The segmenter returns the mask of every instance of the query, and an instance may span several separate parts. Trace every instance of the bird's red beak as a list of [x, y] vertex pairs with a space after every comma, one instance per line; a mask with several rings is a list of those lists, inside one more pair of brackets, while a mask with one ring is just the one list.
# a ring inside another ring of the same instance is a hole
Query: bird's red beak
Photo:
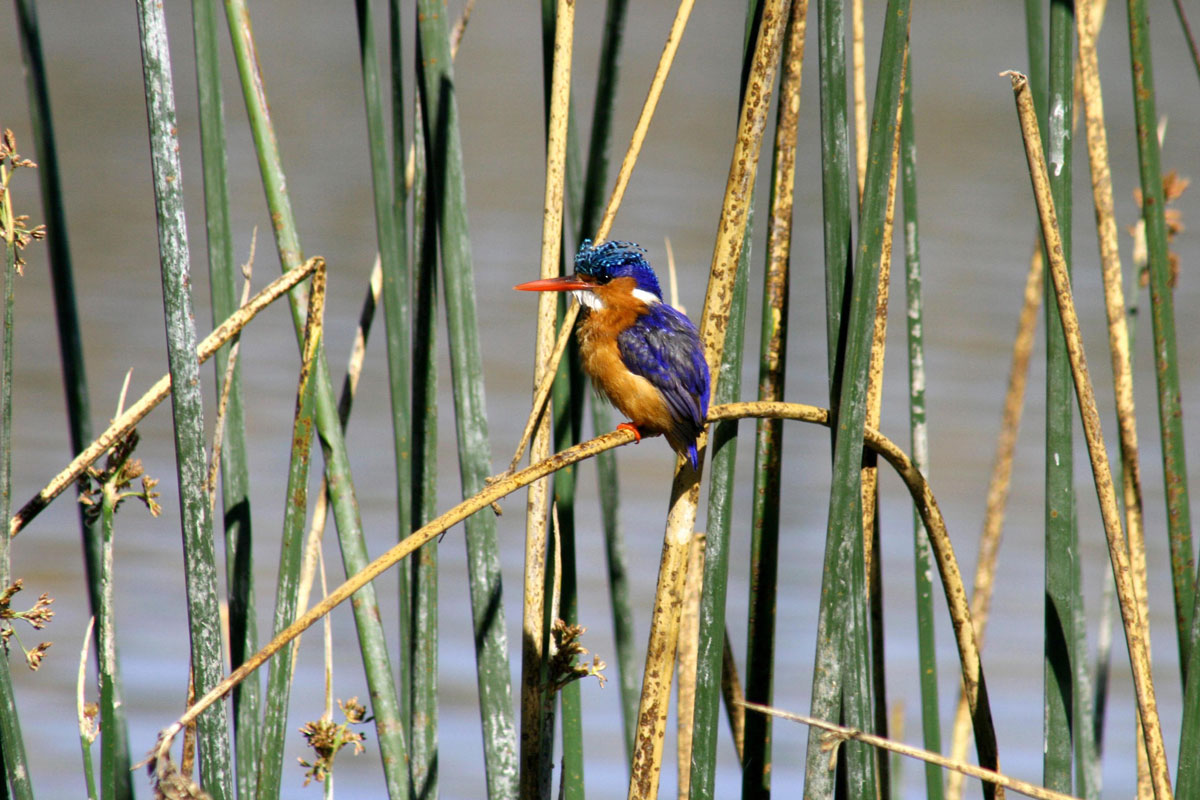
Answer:
[[557, 277], [536, 280], [520, 284], [514, 287], [515, 290], [528, 291], [567, 291], [585, 289], [592, 289], [593, 285], [573, 276], [561, 276]]

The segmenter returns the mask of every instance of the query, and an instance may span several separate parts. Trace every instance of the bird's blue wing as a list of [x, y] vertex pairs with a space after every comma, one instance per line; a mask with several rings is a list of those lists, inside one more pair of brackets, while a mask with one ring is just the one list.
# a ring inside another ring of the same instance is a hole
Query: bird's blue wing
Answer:
[[709, 407], [710, 376], [697, 330], [687, 317], [664, 303], [654, 303], [617, 337], [618, 349], [623, 362], [632, 372], [645, 378], [660, 391], [671, 410], [675, 425], [673, 438], [692, 444], [689, 453], [695, 466], [694, 441], [702, 431]]

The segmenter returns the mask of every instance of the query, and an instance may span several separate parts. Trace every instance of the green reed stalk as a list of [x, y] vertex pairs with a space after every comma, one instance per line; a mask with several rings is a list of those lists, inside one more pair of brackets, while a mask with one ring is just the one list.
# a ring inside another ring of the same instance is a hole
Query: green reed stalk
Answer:
[[[47, 225], [47, 243], [63, 377], [72, 455], [81, 451], [92, 439], [89, 394], [74, 285], [73, 272], [55, 133], [35, 0], [16, 0], [17, 28], [24, 63], [30, 107], [31, 129], [35, 140], [44, 219]], [[97, 524], [88, 517], [81, 505], [79, 513], [90, 606], [94, 613], [98, 605], [98, 563], [101, 535]], [[117, 797], [130, 799], [133, 793], [126, 723], [122, 707], [118, 701], [118, 761], [122, 767], [117, 779]], [[118, 673], [114, 678], [117, 697], [121, 697], [121, 681]]]
[[[453, 93], [453, 65], [449, 55], [449, 39], [443, 4], [431, 0], [418, 1], [418, 35], [423, 124], [430, 153], [429, 170], [440, 239], [450, 335], [451, 375], [454, 392], [462, 490], [465, 498], [483, 489], [490, 467], [490, 455], [466, 207], [465, 186], [456, 99]], [[494, 515], [483, 513], [466, 520], [466, 532], [482, 723], [489, 799], [516, 797], [518, 761]]]
[[[388, 160], [388, 141], [385, 133], [381, 78], [375, 44], [374, 22], [368, 0], [355, 0], [367, 126], [377, 238], [383, 274], [383, 294], [396, 483], [398, 541], [412, 531], [411, 491], [412, 475], [411, 446], [411, 400], [410, 287], [402, 185], [393, 188], [394, 171]], [[408, 652], [408, 572], [402, 568], [398, 573], [400, 653]], [[393, 114], [393, 123], [401, 126], [393, 132], [393, 158], [403, 161], [407, 154], [403, 132], [403, 114]], [[392, 102], [396, 109], [403, 109], [403, 72], [392, 69]], [[409, 691], [400, 691], [401, 719], [409, 718], [404, 709], [409, 703]], [[400, 686], [408, 684], [407, 670], [401, 669]], [[399, 48], [399, 36], [391, 36], [391, 47]], [[393, 28], [399, 25], [397, 14], [392, 14]], [[391, 56], [398, 62], [400, 53]]]
[[1191, 645], [1196, 639], [1193, 635], [1195, 580], [1192, 561], [1193, 546], [1179, 374], [1179, 361], [1167, 245], [1160, 152], [1157, 136], [1157, 114], [1146, 5], [1144, 0], [1130, 0], [1128, 5], [1129, 37], [1144, 219], [1149, 266], [1154, 357], [1167, 510], [1167, 521], [1181, 676], [1186, 686]]
[[[636, 644], [634, 640], [633, 616], [628, 589], [627, 566], [620, 515], [619, 484], [615, 452], [607, 451], [596, 457], [601, 520], [604, 533], [610, 602], [612, 610], [616, 659], [627, 760], [631, 760], [639, 694]], [[593, 237], [602, 213], [611, 157], [611, 142], [615, 99], [619, 76], [620, 53], [629, 0], [608, 0], [600, 48], [600, 57], [581, 210], [578, 215], [578, 241]], [[607, 403], [594, 400], [591, 404], [593, 430], [598, 433], [614, 429], [612, 410]], [[582, 402], [585, 394], [574, 394]]]
[[[914, 466], [925, 476], [929, 475], [928, 434], [926, 420], [926, 377], [923, 333], [924, 329], [918, 211], [914, 109], [912, 96], [913, 66], [910, 52], [904, 88], [904, 106], [901, 122], [901, 182], [904, 216], [906, 309], [909, 376], [909, 406], [911, 446]], [[914, 564], [923, 747], [932, 752], [942, 752], [937, 673], [933, 595], [932, 564], [929, 544], [919, 515], [914, 508]], [[925, 764], [926, 796], [928, 800], [940, 800], [944, 795], [944, 784], [941, 770], [932, 764]], [[899, 775], [893, 774], [893, 792], [898, 791]]]
[[[4, 276], [3, 348], [0, 352], [0, 514], [7, 520], [11, 515], [11, 452], [13, 349], [16, 264], [15, 222], [8, 185], [10, 175], [8, 158], [0, 160], [0, 224], [3, 230], [5, 267]], [[0, 794], [10, 790], [15, 800], [29, 800], [33, 797], [32, 786], [14, 693], [7, 653], [0, 653], [0, 748], [6, 780], [0, 783]], [[11, 583], [10, 536], [0, 534], [0, 592], [7, 591]]]
[[[846, 345], [838, 396], [838, 419], [834, 450], [834, 467], [813, 685], [812, 714], [821, 720], [839, 717], [839, 701], [850, 725], [868, 730], [873, 724], [871, 675], [866, 654], [869, 648], [865, 591], [861, 505], [861, 446], [857, 445], [865, 425], [867, 377], [870, 355], [891, 159], [908, 27], [908, 1], [894, 0], [888, 4], [870, 138], [867, 174], [860, 217], [863, 236], [857, 249], [846, 323]], [[875, 755], [858, 745], [846, 749], [850, 797], [875, 797]], [[816, 795], [832, 792], [832, 777], [819, 735], [810, 732], [805, 792]], [[827, 243], [827, 257], [837, 241]], [[820, 32], [823, 46], [828, 31]]]
[[1176, 791], [1176, 797], [1186, 798], [1200, 795], [1200, 645], [1200, 606], [1194, 609], [1188, 670], [1185, 685]]
[[[197, 339], [190, 291], [189, 258], [181, 179], [174, 99], [165, 18], [162, 6], [150, 0], [138, 0], [138, 17], [149, 126], [169, 362], [173, 389], [172, 402], [192, 656], [196, 693], [201, 696], [222, 679], [224, 669], [215, 552], [205, 484], [206, 469], [204, 448], [203, 413], [196, 348]], [[225, 705], [216, 705], [196, 720], [202, 783], [214, 800], [229, 800], [233, 791], [230, 759], [228, 715]]]
[[[399, 0], [389, 0], [388, 33], [392, 117], [391, 208], [398, 264], [390, 265], [399, 268], [392, 271], [381, 255], [386, 336], [388, 351], [389, 388], [393, 414], [393, 438], [397, 475], [397, 533], [401, 539], [414, 530], [412, 438], [414, 422], [412, 416], [412, 269], [407, 212], [406, 164], [409, 150], [405, 134], [404, 110], [405, 64], [402, 45], [402, 15]], [[401, 719], [411, 727], [412, 681], [410, 655], [412, 647], [410, 570], [402, 569], [398, 571], [399, 651], [402, 655], [399, 685]]]
[[[323, 270], [315, 274], [306, 326], [304, 346], [294, 414], [291, 451], [286, 492], [273, 629], [276, 635], [294, 621], [297, 616], [300, 578], [307, 520], [310, 453], [313, 429], [314, 386], [313, 369], [321, 335], [325, 274]], [[285, 738], [295, 647], [284, 647], [270, 662], [261, 735], [261, 750], [256, 797], [260, 800], [274, 800], [279, 797], [284, 759]]]
[[[1073, 382], [1052, 281], [1047, 269], [1045, 280], [1046, 346], [1045, 531], [1044, 729], [1043, 784], [1048, 788], [1068, 793], [1072, 791], [1072, 754], [1074, 699], [1075, 606], [1077, 599], [1077, 533], [1075, 493], [1073, 487]], [[1051, 188], [1061, 228], [1066, 264], [1071, 263], [1071, 208], [1073, 64], [1072, 43], [1074, 32], [1073, 10], [1070, 3], [1054, 0], [1050, 4], [1049, 108], [1055, 111], [1041, 122], [1046, 131], [1047, 160], [1051, 163]]]
[[[303, 257], [274, 129], [269, 118], [265, 89], [258, 68], [249, 15], [244, 0], [227, 0], [226, 9], [240, 81], [254, 139], [281, 265], [285, 271], [301, 265]], [[381, 621], [375, 588], [370, 583], [358, 591], [353, 610], [371, 701], [389, 797], [403, 796], [408, 788], [403, 727], [399, 715], [399, 701]], [[326, 474], [346, 575], [355, 574], [369, 562], [344, 438], [323, 347], [319, 346], [314, 370], [315, 416], [326, 467]], [[288, 296], [298, 339], [302, 336], [305, 311], [305, 293], [300, 286]]]
[[[436, 328], [437, 318], [437, 242], [434, 216], [428, 213], [429, 194], [425, 168], [426, 160], [422, 127], [418, 122], [414, 127], [415, 159], [413, 229], [416, 233], [414, 304], [416, 313], [413, 346], [413, 463], [420, 466], [412, 490], [415, 522], [422, 526], [437, 516], [437, 392], [438, 384]], [[413, 796], [419, 800], [430, 800], [437, 796], [438, 646], [438, 542], [435, 538], [416, 552], [411, 565], [411, 621], [410, 658], [411, 690], [410, 749]]]
[[100, 788], [102, 800], [110, 800], [117, 796], [117, 784], [120, 768], [117, 764], [119, 735], [119, 710], [114, 687], [114, 677], [116, 673], [115, 644], [114, 564], [113, 560], [114, 516], [119, 497], [120, 464], [101, 486], [101, 499], [100, 516], [102, 540], [99, 580], [100, 601], [96, 617], [98, 633], [98, 677], [100, 700], [101, 768]]
[[844, 345], [843, 317], [846, 303], [846, 292], [851, 273], [852, 242], [851, 235], [851, 186], [849, 153], [850, 145], [846, 89], [845, 18], [843, 0], [818, 0], [817, 5], [820, 103], [822, 188], [827, 340], [827, 355], [830, 407], [835, 412], [840, 391]]
[[[198, 96], [211, 302], [214, 326], [230, 316], [239, 307], [229, 210], [228, 170], [219, 59], [217, 6], [215, 0], [193, 0], [193, 32], [196, 51]], [[237, 667], [258, 648], [253, 576], [252, 535], [241, 366], [236, 364], [231, 378], [221, 467], [227, 591], [229, 611], [231, 669]], [[247, 800], [256, 787], [259, 747], [260, 684], [250, 680], [233, 689], [237, 797]], [[218, 350], [214, 362], [218, 395], [224, 390], [224, 380], [232, 343]]]
[[[785, 36], [786, 48], [781, 73], [773, 159], [760, 337], [758, 400], [782, 401], [785, 387], [791, 231], [802, 68], [805, 41], [807, 0], [792, 4]], [[782, 420], [759, 420], [756, 426], [754, 484], [751, 532], [749, 615], [747, 625], [746, 700], [770, 705], [772, 701], [775, 646], [775, 610], [777, 591], [779, 536], [780, 482], [782, 467]], [[744, 736], [743, 797], [769, 797], [771, 765], [771, 717], [755, 714], [747, 716]], [[711, 710], [715, 729], [715, 691]]]
[[[848, 118], [846, 85], [845, 10], [842, 0], [818, 0], [817, 4], [823, 217], [828, 373], [831, 413], [836, 415], [841, 391], [845, 348], [843, 321], [851, 272], [851, 197]], [[814, 666], [812, 713], [822, 718], [840, 717], [841, 701], [840, 650], [842, 620], [833, 620], [833, 626], [821, 624], [826, 611], [844, 611], [848, 589], [843, 575], [837, 597], [832, 597], [824, 584], [834, 578], [839, 556], [831, 535], [827, 540], [827, 556], [822, 591], [822, 614], [818, 629], [818, 651], [824, 649], [826, 656], [822, 669], [820, 656]], [[827, 768], [827, 758], [810, 732], [805, 785], [806, 796], [833, 796], [835, 774]], [[850, 554], [844, 551], [839, 557], [843, 562]], [[860, 541], [857, 548], [861, 560], [862, 546]], [[859, 486], [855, 469], [854, 486]], [[838, 429], [831, 425], [831, 436]]]

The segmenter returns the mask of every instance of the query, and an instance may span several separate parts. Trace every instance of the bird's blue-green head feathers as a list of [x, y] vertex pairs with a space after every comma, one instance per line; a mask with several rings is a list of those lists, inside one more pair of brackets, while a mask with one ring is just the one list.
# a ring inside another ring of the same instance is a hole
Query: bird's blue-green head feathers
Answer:
[[593, 246], [590, 239], [584, 241], [575, 257], [575, 273], [599, 284], [604, 284], [621, 277], [631, 277], [635, 280], [637, 289], [648, 292], [661, 301], [662, 293], [657, 277], [645, 257], [645, 250], [635, 243], [622, 241], [612, 241]]

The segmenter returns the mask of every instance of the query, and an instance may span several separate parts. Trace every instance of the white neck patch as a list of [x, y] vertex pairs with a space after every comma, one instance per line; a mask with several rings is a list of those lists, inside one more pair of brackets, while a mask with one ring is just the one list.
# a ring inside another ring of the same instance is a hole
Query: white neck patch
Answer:
[[596, 295], [593, 291], [589, 290], [575, 289], [570, 292], [580, 304], [592, 310], [601, 311], [605, 306], [601, 298]]
[[650, 292], [636, 287], [632, 292], [633, 297], [648, 305], [653, 305], [661, 302], [659, 298]]

